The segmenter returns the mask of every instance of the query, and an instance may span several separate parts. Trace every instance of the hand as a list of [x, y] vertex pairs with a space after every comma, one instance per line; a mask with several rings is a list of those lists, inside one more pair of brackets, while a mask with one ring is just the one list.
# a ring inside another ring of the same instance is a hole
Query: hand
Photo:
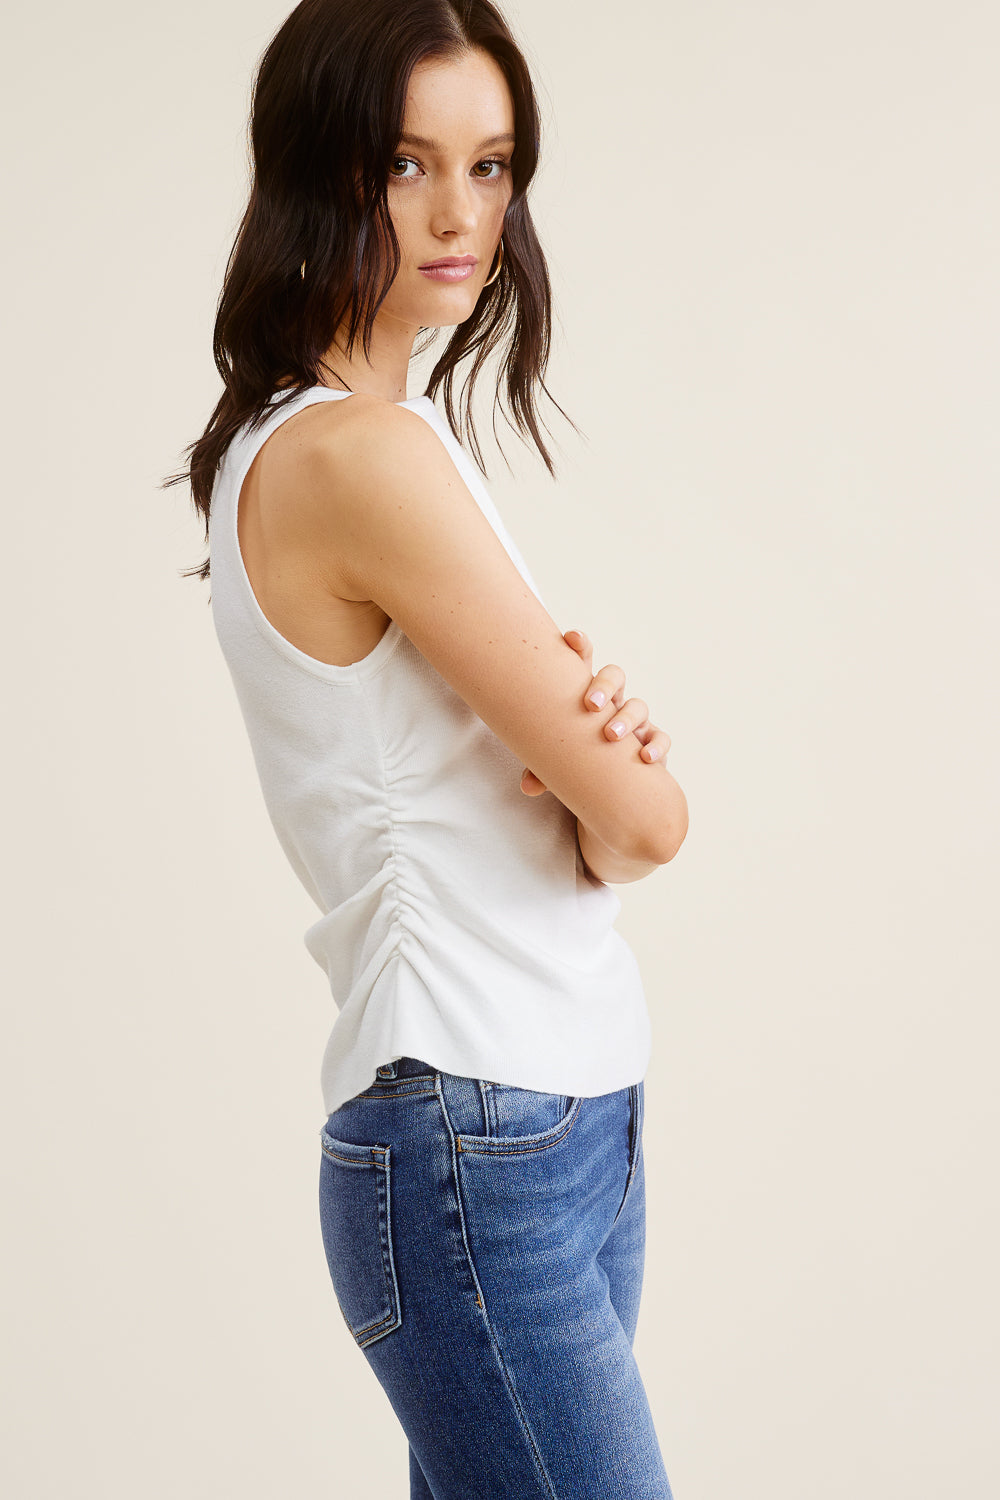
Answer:
[[[584, 706], [594, 713], [611, 702], [620, 710], [604, 728], [605, 737], [610, 740], [622, 738], [630, 730], [641, 742], [640, 754], [647, 762], [664, 764], [671, 742], [669, 735], [649, 722], [647, 703], [637, 698], [624, 700], [625, 674], [620, 666], [612, 664], [604, 667], [591, 681], [584, 692]], [[582, 631], [571, 630], [563, 633], [568, 645], [592, 668], [593, 645]], [[548, 789], [534, 773], [525, 767], [519, 787], [527, 795], [536, 797]], [[590, 695], [596, 692], [604, 696], [600, 703], [593, 702]], [[621, 725], [620, 734], [612, 733], [612, 725]]]

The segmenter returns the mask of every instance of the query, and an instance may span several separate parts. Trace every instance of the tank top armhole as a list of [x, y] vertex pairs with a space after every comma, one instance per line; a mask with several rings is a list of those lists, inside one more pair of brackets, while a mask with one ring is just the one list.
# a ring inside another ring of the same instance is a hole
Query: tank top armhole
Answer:
[[[249, 579], [239, 542], [237, 523], [239, 499], [252, 463], [269, 438], [284, 422], [308, 406], [327, 400], [348, 398], [352, 393], [312, 386], [280, 408], [251, 433], [244, 432], [235, 440], [239, 445], [238, 453], [230, 450], [234, 466], [219, 497], [218, 525], [224, 529], [223, 554], [246, 609], [263, 639], [285, 659], [312, 675], [331, 682], [356, 683], [382, 669], [398, 646], [404, 632], [395, 620], [390, 620], [378, 642], [364, 657], [345, 665], [326, 663], [301, 650], [276, 629], [263, 611]], [[422, 396], [397, 404], [411, 407], [423, 403], [433, 404], [428, 397]]]

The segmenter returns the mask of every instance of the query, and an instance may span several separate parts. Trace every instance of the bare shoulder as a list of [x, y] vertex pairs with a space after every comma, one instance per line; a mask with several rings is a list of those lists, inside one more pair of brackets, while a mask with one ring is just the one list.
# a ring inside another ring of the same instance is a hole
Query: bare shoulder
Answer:
[[303, 460], [316, 468], [323, 481], [338, 478], [347, 483], [353, 481], [363, 489], [374, 479], [381, 489], [395, 477], [405, 486], [417, 470], [430, 466], [438, 470], [436, 477], [452, 468], [452, 462], [437, 433], [413, 410], [370, 393], [358, 393], [347, 400], [319, 405], [317, 420], [303, 434]]
[[351, 521], [358, 511], [371, 511], [374, 497], [390, 498], [395, 491], [394, 476], [403, 484], [421, 465], [417, 449], [428, 441], [441, 446], [438, 438], [416, 414], [372, 393], [356, 393], [345, 399], [313, 402], [284, 420], [264, 445], [256, 466], [261, 484], [262, 500], [289, 546], [325, 555], [332, 564], [343, 555], [343, 543], [356, 528]]
[[356, 393], [344, 399], [319, 401], [308, 404], [283, 422], [269, 440], [269, 444], [289, 464], [306, 464], [339, 454], [342, 460], [349, 458], [352, 448], [362, 433], [378, 431], [381, 426], [391, 422], [391, 414], [398, 409], [384, 398], [366, 393]]
[[414, 411], [370, 393], [356, 393], [346, 400], [315, 402], [288, 420], [271, 439], [284, 436], [278, 459], [287, 482], [295, 492], [303, 518], [334, 521], [355, 503], [369, 506], [390, 498], [400, 489], [413, 493], [413, 480], [425, 475], [429, 480], [446, 483], [458, 473], [438, 434]]
[[[365, 591], [367, 567], [379, 556], [389, 556], [385, 543], [395, 541], [400, 534], [433, 536], [442, 526], [451, 525], [456, 513], [473, 512], [479, 517], [479, 509], [440, 434], [419, 412], [376, 396], [361, 393], [341, 402], [324, 403], [316, 422], [301, 434], [294, 480], [301, 518], [327, 557], [336, 559], [337, 574], [352, 598]], [[492, 532], [484, 521], [484, 532], [490, 532], [487, 545], [493, 542]], [[338, 408], [331, 418], [329, 406]]]

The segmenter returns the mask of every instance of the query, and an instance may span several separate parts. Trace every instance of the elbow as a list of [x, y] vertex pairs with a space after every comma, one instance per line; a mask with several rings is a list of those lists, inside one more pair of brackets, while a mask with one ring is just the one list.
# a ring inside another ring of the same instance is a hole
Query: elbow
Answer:
[[635, 837], [632, 853], [636, 859], [659, 865], [667, 864], [675, 857], [686, 837], [689, 823], [687, 802], [681, 789], [677, 786], [677, 798], [668, 815], [655, 821], [650, 820], [641, 825]]

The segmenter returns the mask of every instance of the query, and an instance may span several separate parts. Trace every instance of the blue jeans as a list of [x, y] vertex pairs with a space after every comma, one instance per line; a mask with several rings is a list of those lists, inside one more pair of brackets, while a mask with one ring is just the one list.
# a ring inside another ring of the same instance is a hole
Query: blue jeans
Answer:
[[409, 1056], [379, 1067], [374, 1083], [333, 1112], [322, 1129], [319, 1189], [321, 1228], [333, 1286], [344, 1319], [392, 1404], [410, 1443], [410, 1500], [673, 1500], [645, 1390], [632, 1348], [639, 1307], [645, 1251], [645, 1200], [642, 1144], [643, 1082], [597, 1097], [566, 1097], [449, 1073]]

